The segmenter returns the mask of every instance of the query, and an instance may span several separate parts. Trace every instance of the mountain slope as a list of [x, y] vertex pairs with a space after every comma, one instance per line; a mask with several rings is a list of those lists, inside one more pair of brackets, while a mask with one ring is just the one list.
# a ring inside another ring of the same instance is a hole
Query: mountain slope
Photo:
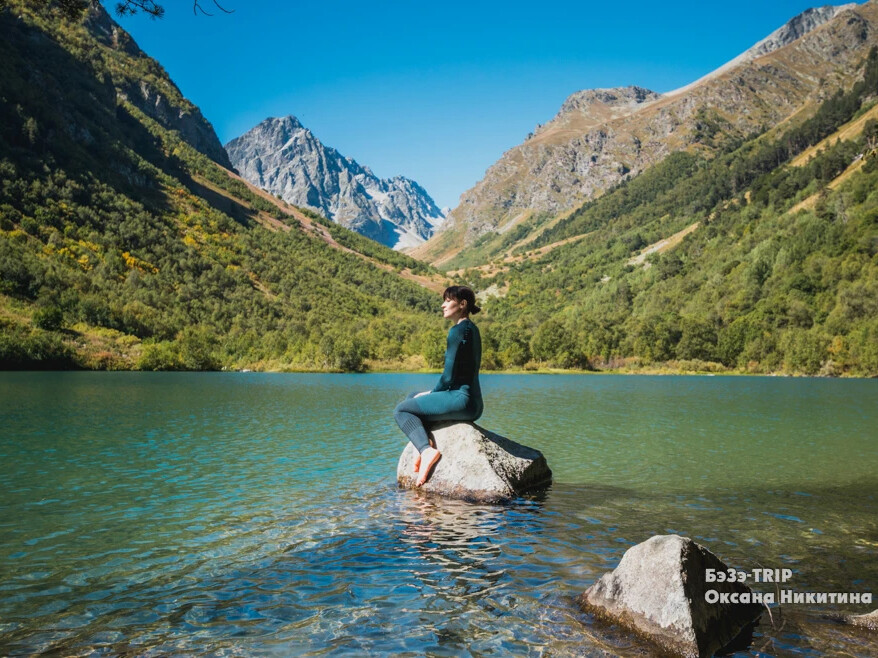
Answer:
[[[837, 89], [848, 86], [871, 45], [878, 41], [878, 2], [810, 10], [717, 71], [684, 88], [662, 95], [635, 87], [578, 92], [570, 97], [557, 116], [522, 144], [507, 151], [476, 186], [461, 197], [461, 204], [452, 211], [442, 230], [426, 244], [411, 251], [412, 256], [438, 264], [461, 266], [493, 257], [497, 251], [487, 248], [470, 256], [454, 256], [489, 232], [501, 235], [527, 221], [526, 231], [538, 230], [541, 222], [600, 194], [622, 180], [631, 177], [679, 150], [712, 153], [814, 106]], [[543, 213], [537, 220], [530, 219], [533, 213]], [[503, 241], [502, 237], [492, 241], [496, 247]]]
[[878, 48], [872, 48], [851, 89], [824, 100], [808, 120], [754, 138], [714, 156], [679, 152], [568, 214], [532, 241], [514, 249], [511, 257], [489, 267], [473, 267], [457, 273], [477, 290], [483, 302], [483, 358], [487, 367], [560, 367], [657, 369], [767, 373], [878, 376], [878, 94]]
[[[202, 115], [199, 109], [185, 98], [158, 62], [148, 57], [133, 40], [109, 15], [99, 4], [95, 3], [84, 19], [84, 25], [96, 42], [105, 47], [100, 51], [104, 57], [115, 59], [114, 65], [107, 66], [114, 87], [119, 97], [131, 103], [141, 111], [167, 129], [175, 131], [190, 145], [222, 166], [231, 167], [228, 157], [211, 125]], [[88, 48], [87, 43], [80, 42], [78, 46]]]
[[393, 248], [412, 247], [425, 241], [444, 220], [444, 215], [423, 188], [412, 180], [399, 176], [389, 179], [379, 179], [369, 169], [325, 146], [293, 116], [267, 119], [243, 135], [230, 141], [226, 146], [231, 161], [245, 179], [295, 205], [310, 208], [355, 231]]
[[258, 368], [361, 369], [371, 362], [425, 364], [425, 349], [442, 331], [434, 289], [445, 282], [421, 264], [316, 215], [267, 198], [209, 157], [221, 158], [208, 124], [184, 101], [158, 64], [146, 57], [96, 2], [82, 21], [69, 22], [51, 8], [15, 0], [0, 11], [0, 223], [0, 368], [72, 367], [166, 369]]

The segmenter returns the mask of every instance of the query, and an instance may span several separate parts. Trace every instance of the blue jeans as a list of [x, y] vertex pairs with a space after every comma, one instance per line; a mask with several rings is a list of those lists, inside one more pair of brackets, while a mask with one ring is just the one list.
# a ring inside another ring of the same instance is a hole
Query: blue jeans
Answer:
[[395, 421], [420, 453], [430, 445], [425, 425], [430, 423], [454, 420], [474, 421], [480, 417], [484, 408], [481, 396], [472, 397], [464, 390], [451, 390], [430, 393], [416, 398], [417, 392], [410, 393], [404, 401], [397, 405], [394, 411]]

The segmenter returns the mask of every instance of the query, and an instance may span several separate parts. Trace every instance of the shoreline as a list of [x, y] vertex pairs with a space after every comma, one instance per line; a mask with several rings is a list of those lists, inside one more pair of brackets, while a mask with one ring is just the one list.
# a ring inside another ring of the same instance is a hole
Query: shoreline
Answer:
[[[755, 377], [772, 377], [806, 379], [869, 380], [878, 378], [844, 373], [839, 375], [814, 375], [780, 372], [748, 372], [740, 369], [723, 371], [692, 370], [655, 367], [605, 369], [596, 370], [550, 368], [527, 369], [481, 370], [480, 375], [544, 375], [599, 376], [611, 375], [644, 376]], [[25, 372], [29, 373], [46, 372], [64, 373], [81, 372], [94, 372], [117, 373], [121, 372], [140, 373], [203, 373], [244, 374], [342, 374], [357, 375], [380, 374], [412, 374], [441, 375], [442, 369], [405, 369], [389, 367], [384, 368], [378, 367], [355, 371], [332, 369], [286, 368], [224, 368], [220, 369], [204, 370], [141, 370], [133, 368], [106, 369], [102, 368], [76, 368], [60, 369], [56, 368], [14, 369], [0, 370], [4, 373]]]

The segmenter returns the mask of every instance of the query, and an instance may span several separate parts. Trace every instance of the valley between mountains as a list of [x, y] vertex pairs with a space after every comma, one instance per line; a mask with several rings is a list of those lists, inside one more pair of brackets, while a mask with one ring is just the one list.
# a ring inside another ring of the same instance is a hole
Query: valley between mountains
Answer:
[[807, 10], [708, 76], [665, 94], [634, 85], [573, 91], [554, 118], [504, 154], [452, 209], [439, 209], [423, 186], [401, 175], [386, 179], [322, 142], [293, 115], [267, 119], [223, 147], [204, 115], [96, 1], [78, 18], [70, 19], [54, 5], [12, 0], [1, 6], [0, 127], [0, 367], [25, 369], [60, 368], [166, 370], [244, 369], [321, 371], [418, 370], [440, 367], [445, 328], [437, 312], [440, 292], [451, 282], [472, 285], [482, 302], [483, 370], [755, 373], [854, 376], [878, 376], [878, 1]]

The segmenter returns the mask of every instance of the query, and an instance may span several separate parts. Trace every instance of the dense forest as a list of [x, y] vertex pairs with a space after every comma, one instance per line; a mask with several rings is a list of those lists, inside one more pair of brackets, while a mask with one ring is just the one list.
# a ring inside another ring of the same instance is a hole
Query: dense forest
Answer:
[[[398, 276], [401, 269], [428, 275], [432, 269], [313, 214], [308, 215], [341, 245], [359, 254], [328, 246], [280, 206], [262, 198], [188, 143], [182, 135], [143, 113], [131, 98], [131, 90], [147, 84], [182, 113], [192, 110], [160, 67], [129, 43], [120, 43], [121, 30], [111, 39], [94, 28], [95, 15], [72, 21], [41, 3], [15, 3], [0, 14], [0, 180], [0, 368], [128, 368], [151, 369], [283, 368], [360, 370], [371, 361], [437, 366], [443, 331], [438, 295]], [[271, 215], [282, 228], [268, 230], [258, 215]]]
[[[489, 345], [485, 353], [488, 362], [498, 367], [544, 364], [560, 367], [601, 368], [664, 363], [675, 369], [878, 376], [878, 122], [873, 118], [878, 87], [878, 53], [872, 49], [858, 84], [827, 99], [809, 119], [782, 131], [770, 131], [735, 144], [713, 158], [680, 152], [567, 215], [521, 251], [579, 235], [582, 239], [556, 247], [543, 257], [515, 263], [496, 262], [499, 273], [491, 275], [475, 267], [464, 273], [476, 288], [505, 291], [487, 300]], [[637, 259], [640, 251], [688, 227], [694, 229], [675, 247]], [[825, 140], [844, 125], [863, 124], [848, 137]], [[818, 143], [820, 147], [802, 163], [793, 159]]]

